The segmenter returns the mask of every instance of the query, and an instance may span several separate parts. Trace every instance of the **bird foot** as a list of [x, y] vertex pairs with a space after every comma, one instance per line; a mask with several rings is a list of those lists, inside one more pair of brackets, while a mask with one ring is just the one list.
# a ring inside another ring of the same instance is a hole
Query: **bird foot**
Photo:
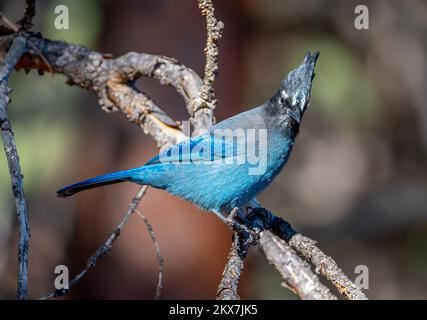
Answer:
[[259, 233], [253, 230], [245, 225], [241, 223], [236, 221], [235, 219], [239, 210], [239, 208], [235, 207], [226, 218], [221, 212], [212, 211], [222, 222], [228, 226], [233, 230], [236, 232], [241, 233], [246, 233], [252, 235], [254, 239], [258, 238]]
[[226, 219], [225, 218], [225, 223], [231, 228], [235, 231], [241, 233], [247, 233], [257, 238], [257, 233], [243, 224], [236, 221], [235, 218], [236, 217], [238, 212], [239, 212], [239, 208], [235, 207], [230, 213]]

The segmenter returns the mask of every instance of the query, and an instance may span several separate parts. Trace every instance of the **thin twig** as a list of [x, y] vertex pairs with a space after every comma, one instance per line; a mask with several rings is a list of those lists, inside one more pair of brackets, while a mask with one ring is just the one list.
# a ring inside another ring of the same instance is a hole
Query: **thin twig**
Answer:
[[0, 13], [0, 18], [9, 28], [13, 30], [13, 32], [17, 33], [19, 30], [18, 26], [8, 18], [1, 12]]
[[152, 225], [150, 224], [148, 220], [140, 211], [136, 209], [135, 211], [137, 214], [143, 221], [145, 225], [146, 229], [149, 234], [155, 248], [157, 258], [158, 266], [158, 280], [156, 288], [154, 300], [158, 300], [160, 297], [163, 286], [163, 272], [164, 260], [161, 254], [159, 245], [158, 244]]
[[198, 0], [198, 4], [202, 15], [206, 18], [206, 24], [207, 34], [206, 45], [204, 50], [206, 59], [204, 73], [203, 85], [200, 93], [200, 97], [203, 102], [196, 107], [191, 114], [193, 119], [194, 133], [196, 135], [200, 134], [202, 130], [207, 130], [213, 124], [214, 120], [213, 112], [216, 106], [217, 102], [214, 91], [214, 84], [215, 78], [218, 73], [218, 59], [219, 55], [218, 42], [221, 37], [221, 33], [224, 26], [223, 22], [216, 19], [212, 0]]
[[[27, 44], [40, 56], [48, 70], [53, 76], [53, 71], [52, 67], [46, 58], [37, 47], [32, 44], [31, 41], [27, 41]], [[17, 24], [16, 24], [9, 19], [1, 12], [0, 13], [0, 17], [13, 32], [17, 33], [21, 30], [20, 29]], [[32, 18], [34, 17], [30, 17], [29, 20], [30, 25], [26, 22], [24, 20], [25, 28], [22, 24], [20, 28], [24, 31], [25, 31], [27, 26], [29, 30], [32, 26]], [[31, 10], [30, 8], [28, 13], [27, 10], [31, 5], [27, 7], [26, 8], [25, 15], [30, 14], [31, 14]], [[39, 69], [39, 71], [42, 75], [43, 71], [43, 70]], [[22, 20], [26, 17], [24, 16], [21, 20]], [[35, 11], [33, 13], [35, 16]]]
[[21, 26], [21, 31], [27, 31], [31, 29], [33, 25], [33, 21], [32, 21], [35, 15], [35, 0], [25, 0], [26, 4], [26, 5], [23, 17], [16, 23]]
[[17, 299], [27, 299], [28, 295], [28, 253], [30, 233], [27, 208], [23, 185], [23, 179], [17, 150], [11, 123], [10, 123], [7, 112], [7, 106], [10, 101], [8, 95], [11, 91], [6, 84], [13, 69], [18, 62], [25, 50], [27, 41], [25, 37], [21, 36], [17, 36], [14, 40], [4, 60], [0, 62], [0, 125], [2, 138], [7, 159], [12, 183], [13, 194], [14, 194], [20, 230], [19, 231], [18, 265], [17, 294]]
[[108, 254], [111, 249], [113, 244], [117, 239], [120, 235], [123, 228], [131, 216], [136, 210], [142, 198], [145, 194], [149, 186], [142, 186], [137, 193], [130, 203], [128, 209], [126, 213], [114, 231], [110, 235], [107, 239], [91, 256], [86, 262], [85, 268], [78, 274], [69, 282], [69, 287], [66, 289], [55, 290], [55, 291], [39, 299], [41, 300], [45, 300], [53, 298], [57, 298], [62, 296], [66, 294], [84, 277], [91, 268], [95, 267], [98, 261]]

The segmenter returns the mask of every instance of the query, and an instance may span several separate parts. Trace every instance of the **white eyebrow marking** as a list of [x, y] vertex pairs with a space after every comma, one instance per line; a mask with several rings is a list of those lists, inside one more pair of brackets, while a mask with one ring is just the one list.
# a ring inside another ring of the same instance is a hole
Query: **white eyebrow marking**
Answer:
[[301, 111], [305, 111], [304, 110], [306, 106], [305, 105], [306, 102], [305, 97], [301, 100], [301, 104], [300, 107]]
[[288, 98], [288, 95], [286, 91], [284, 90], [281, 91], [282, 96], [286, 99]]
[[292, 106], [295, 106], [297, 103], [297, 95], [294, 95], [292, 99]]

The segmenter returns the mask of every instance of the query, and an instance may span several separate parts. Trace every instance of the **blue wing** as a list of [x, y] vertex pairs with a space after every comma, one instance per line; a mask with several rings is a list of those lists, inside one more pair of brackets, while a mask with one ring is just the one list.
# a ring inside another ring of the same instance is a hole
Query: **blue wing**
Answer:
[[244, 155], [245, 151], [243, 143], [245, 142], [244, 140], [234, 139], [229, 139], [226, 137], [217, 137], [212, 134], [206, 134], [186, 140], [160, 153], [144, 164], [147, 165], [152, 165], [162, 163], [185, 163], [205, 161], [219, 161]]

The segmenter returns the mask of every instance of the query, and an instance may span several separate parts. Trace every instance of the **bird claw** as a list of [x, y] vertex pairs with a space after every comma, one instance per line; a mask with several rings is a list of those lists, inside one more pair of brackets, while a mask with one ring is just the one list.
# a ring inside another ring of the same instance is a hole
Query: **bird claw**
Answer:
[[225, 223], [232, 229], [236, 232], [244, 234], [247, 234], [251, 236], [251, 242], [256, 242], [259, 237], [259, 232], [257, 232], [243, 223], [244, 224], [235, 221], [235, 216], [236, 218], [238, 211], [239, 213], [239, 208], [235, 207], [230, 213], [226, 219], [225, 218]]

